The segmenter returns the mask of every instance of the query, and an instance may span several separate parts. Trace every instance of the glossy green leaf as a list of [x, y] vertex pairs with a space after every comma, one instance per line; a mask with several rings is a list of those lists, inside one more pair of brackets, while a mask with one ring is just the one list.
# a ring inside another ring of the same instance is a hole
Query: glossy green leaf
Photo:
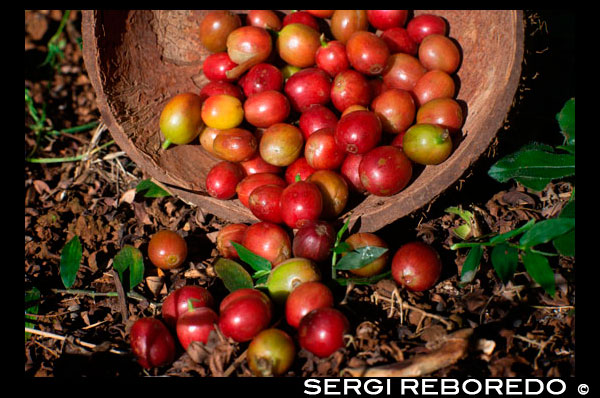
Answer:
[[[575, 230], [573, 230], [560, 236], [559, 236], [552, 240], [552, 244], [561, 255], [566, 256], [575, 257]], [[575, 218], [575, 200], [571, 199], [565, 206], [562, 210], [558, 217], [561, 218]]]
[[79, 238], [76, 234], [70, 241], [66, 243], [62, 250], [60, 260], [60, 274], [63, 284], [68, 290], [75, 282], [77, 273], [79, 269], [82, 257], [82, 246]]
[[466, 223], [453, 228], [451, 230], [456, 236], [463, 240], [466, 240], [471, 232], [472, 227], [474, 220], [474, 216], [473, 212], [465, 210], [459, 207], [449, 207], [445, 209], [445, 212], [458, 215], [459, 217], [463, 219]]
[[445, 209], [445, 212], [458, 215], [460, 217], [465, 221], [468, 223], [472, 222], [474, 216], [473, 212], [465, 210], [459, 207], [453, 206], [454, 207], [449, 207]]
[[575, 218], [575, 198], [571, 198], [563, 208], [561, 211], [559, 215], [560, 218]]
[[459, 238], [465, 241], [471, 232], [471, 226], [468, 224], [463, 224], [458, 226], [451, 229], [454, 234]]
[[556, 238], [551, 242], [555, 248], [561, 255], [571, 257], [575, 257], [575, 230], [573, 230]]
[[143, 255], [140, 250], [130, 245], [125, 245], [115, 256], [113, 260], [113, 266], [118, 272], [122, 283], [124, 283], [124, 271], [129, 269], [129, 290], [132, 290], [136, 286], [143, 281], [144, 271]]
[[527, 223], [513, 230], [508, 231], [502, 234], [496, 236], [490, 239], [490, 243], [495, 244], [506, 241], [510, 239], [523, 233], [532, 228], [536, 221], [535, 219], [530, 219]]
[[575, 175], [575, 157], [571, 154], [560, 154], [554, 153], [552, 148], [546, 145], [538, 144], [534, 143], [526, 146], [518, 151], [500, 160], [489, 169], [488, 174], [493, 178], [500, 182], [505, 182], [512, 179], [533, 190], [540, 191], [544, 189], [548, 183], [555, 179], [563, 178]]
[[252, 278], [256, 280], [258, 280], [266, 276], [267, 277], [269, 276], [270, 272], [271, 271], [262, 270], [258, 270], [260, 271], [255, 271], [253, 275], [252, 273]]
[[469, 251], [465, 260], [462, 267], [461, 274], [460, 282], [464, 284], [472, 281], [480, 264], [483, 253], [483, 246], [473, 246]]
[[261, 256], [257, 255], [246, 248], [242, 245], [238, 243], [231, 241], [231, 243], [234, 247], [241, 260], [249, 265], [256, 271], [269, 271], [272, 269], [272, 265], [270, 261], [266, 259]]
[[535, 245], [546, 243], [557, 237], [566, 233], [574, 229], [575, 225], [575, 218], [555, 218], [541, 221], [535, 224], [533, 227], [523, 234], [520, 240], [520, 245], [527, 248], [537, 246]]
[[556, 118], [560, 127], [561, 131], [565, 138], [565, 143], [571, 145], [575, 145], [575, 98], [570, 98], [564, 105], [560, 112], [556, 116]]
[[261, 277], [256, 279], [255, 282], [254, 288], [262, 288], [266, 287], [266, 283], [268, 279], [269, 275], [267, 274], [268, 275], [261, 276]]
[[369, 264], [374, 261], [389, 250], [386, 248], [374, 246], [364, 246], [349, 252], [339, 260], [335, 267], [338, 270], [349, 270], [361, 268]]
[[491, 261], [494, 269], [504, 284], [508, 282], [516, 270], [518, 263], [518, 249], [505, 243], [501, 243], [493, 247], [491, 255]]
[[253, 288], [254, 286], [251, 275], [246, 271], [242, 265], [232, 260], [224, 258], [219, 258], [214, 265], [214, 269], [217, 275], [223, 282], [226, 288], [231, 292], [244, 288]]
[[[34, 315], [38, 314], [39, 308], [39, 304], [38, 302], [41, 297], [41, 292], [35, 286], [33, 288], [25, 292], [25, 313]], [[25, 327], [30, 328], [34, 328], [35, 324], [31, 322], [25, 322]], [[28, 340], [31, 335], [29, 332], [25, 332], [25, 340]], [[36, 319], [31, 316], [25, 315], [25, 319]], [[28, 307], [28, 303], [33, 303], [31, 304]]]
[[337, 233], [336, 238], [336, 243], [338, 243], [340, 242], [342, 238], [344, 233], [345, 233], [349, 226], [350, 219], [349, 217], [341, 228]]
[[346, 242], [340, 242], [339, 244], [334, 247], [333, 251], [338, 254], [339, 254], [350, 251], [351, 250], [350, 245]]
[[558, 149], [565, 150], [563, 151], [569, 152], [569, 153], [574, 155], [575, 153], [575, 145], [561, 145], [556, 147]]
[[549, 295], [554, 296], [555, 292], [555, 284], [554, 273], [549, 264], [547, 258], [540, 254], [531, 252], [530, 250], [525, 250], [522, 255], [522, 260], [526, 270], [535, 282], [542, 286]]
[[142, 193], [144, 197], [149, 198], [157, 198], [162, 197], [171, 196], [171, 194], [155, 183], [150, 179], [146, 179], [139, 182], [136, 187], [136, 193]]

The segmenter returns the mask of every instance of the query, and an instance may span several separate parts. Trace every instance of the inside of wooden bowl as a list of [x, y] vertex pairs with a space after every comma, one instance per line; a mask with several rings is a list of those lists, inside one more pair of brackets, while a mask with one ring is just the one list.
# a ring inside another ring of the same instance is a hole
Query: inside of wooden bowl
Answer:
[[[218, 160], [202, 148], [197, 141], [189, 145], [172, 146], [166, 151], [161, 149], [162, 138], [158, 122], [163, 105], [175, 94], [191, 91], [198, 92], [207, 81], [201, 72], [203, 59], [209, 54], [200, 43], [198, 27], [206, 11], [167, 10], [147, 11], [140, 10], [94, 11], [84, 11], [82, 24], [84, 57], [89, 76], [97, 95], [98, 106], [103, 119], [117, 143], [139, 167], [183, 200], [230, 222], [254, 222], [258, 220], [237, 199], [225, 201], [210, 197], [205, 191], [204, 180], [209, 170]], [[466, 117], [459, 144], [451, 156], [441, 165], [424, 167], [406, 189], [391, 197], [366, 196], [339, 218], [351, 217], [351, 223], [360, 222], [360, 231], [374, 231], [424, 206], [456, 181], [487, 148], [503, 123], [512, 103], [519, 82], [523, 52], [523, 12], [512, 10], [415, 10], [413, 14], [431, 13], [442, 16], [449, 23], [449, 36], [458, 43], [462, 52], [462, 63], [457, 73], [458, 85], [457, 100], [463, 105]]]

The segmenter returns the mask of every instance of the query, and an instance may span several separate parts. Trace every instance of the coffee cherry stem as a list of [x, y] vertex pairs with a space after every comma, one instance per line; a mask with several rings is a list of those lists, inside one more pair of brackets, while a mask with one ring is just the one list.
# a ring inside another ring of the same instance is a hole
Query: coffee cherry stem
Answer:
[[324, 32], [322, 35], [321, 33], [320, 39], [321, 47], [327, 47], [328, 44], [328, 40], [327, 42]]
[[195, 298], [188, 298], [187, 303], [187, 305], [188, 311], [192, 311], [195, 309], [194, 306], [194, 302], [202, 302], [202, 301]]
[[227, 79], [237, 79], [249, 69], [256, 64], [260, 63], [260, 57], [254, 56], [245, 61], [239, 64], [235, 67], [225, 72]]
[[335, 280], [337, 275], [336, 265], [337, 261], [337, 252], [336, 250], [338, 246], [339, 246], [342, 239], [343, 234], [345, 233], [349, 226], [350, 218], [348, 218], [342, 227], [338, 232], [336, 236], [336, 240], [333, 247], [332, 252], [333, 250], [332, 259], [332, 265], [331, 276], [333, 280]]
[[162, 145], [162, 148], [165, 150], [170, 146], [171, 142], [171, 140], [167, 139], [166, 138]]

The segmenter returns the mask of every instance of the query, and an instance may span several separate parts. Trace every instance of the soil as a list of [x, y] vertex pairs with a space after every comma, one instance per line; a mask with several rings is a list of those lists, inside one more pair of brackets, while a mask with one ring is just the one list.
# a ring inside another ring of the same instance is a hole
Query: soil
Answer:
[[[172, 197], [146, 198], [134, 190], [145, 174], [115, 145], [101, 120], [80, 51], [81, 14], [72, 10], [61, 37], [65, 44], [55, 66], [41, 65], [49, 51], [48, 42], [57, 30], [64, 12], [57, 10], [25, 10], [25, 85], [38, 112], [45, 110], [42, 135], [36, 136], [30, 109], [25, 105], [25, 157], [66, 158], [90, 154], [81, 160], [50, 163], [25, 162], [25, 290], [39, 289], [38, 311], [27, 320], [37, 332], [25, 339], [25, 377], [102, 376], [251, 376], [245, 358], [246, 343], [235, 343], [216, 334], [208, 344], [190, 352], [179, 351], [171, 366], [147, 370], [141, 368], [130, 353], [128, 331], [136, 318], [160, 315], [160, 304], [170, 290], [186, 284], [205, 286], [220, 300], [227, 292], [212, 266], [217, 254], [214, 235], [226, 222]], [[337, 307], [347, 315], [351, 324], [346, 346], [328, 358], [320, 359], [301, 349], [287, 376], [338, 376], [408, 360], [434, 363], [425, 373], [435, 377], [575, 377], [575, 258], [559, 256], [549, 258], [558, 283], [555, 297], [548, 296], [521, 267], [509, 283], [503, 285], [493, 270], [487, 252], [473, 281], [462, 287], [458, 280], [466, 252], [449, 248], [460, 240], [451, 230], [462, 222], [459, 217], [444, 210], [451, 205], [474, 211], [480, 233], [504, 232], [532, 218], [540, 220], [557, 216], [574, 188], [574, 181], [555, 181], [540, 193], [511, 182], [500, 184], [486, 175], [493, 162], [533, 140], [555, 145], [562, 143], [554, 117], [568, 98], [574, 97], [574, 13], [528, 11], [527, 16], [526, 53], [522, 83], [506, 123], [489, 150], [459, 182], [427, 207], [377, 232], [393, 249], [408, 241], [420, 239], [438, 248], [445, 264], [440, 282], [429, 291], [414, 294], [399, 288], [390, 278], [371, 285], [333, 286]], [[163, 228], [179, 232], [186, 240], [190, 249], [186, 266], [160, 276], [145, 256], [145, 281], [134, 289], [134, 297], [110, 297], [101, 293], [116, 292], [121, 285], [112, 265], [115, 254], [126, 244], [146, 252], [149, 236]], [[75, 235], [79, 236], [83, 250], [81, 266], [71, 290], [65, 290], [58, 270], [63, 246]], [[469, 330], [468, 347], [449, 345], [463, 329]], [[451, 349], [456, 358], [444, 364], [436, 355], [440, 348]], [[93, 123], [83, 131], [57, 134], [53, 132]]]

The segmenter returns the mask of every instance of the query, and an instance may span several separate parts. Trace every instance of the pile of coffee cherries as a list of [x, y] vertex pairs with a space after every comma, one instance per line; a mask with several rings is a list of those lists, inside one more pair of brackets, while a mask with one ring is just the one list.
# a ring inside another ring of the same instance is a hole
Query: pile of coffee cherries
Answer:
[[206, 175], [205, 185], [207, 194], [222, 200], [239, 199], [258, 219], [283, 224], [295, 229], [306, 220], [335, 219], [346, 209], [350, 195], [394, 196], [410, 183], [415, 165], [437, 165], [448, 159], [453, 149], [453, 139], [463, 124], [463, 110], [455, 99], [456, 89], [454, 75], [460, 65], [461, 54], [457, 43], [447, 36], [448, 23], [437, 15], [423, 14], [410, 18], [409, 10], [308, 10], [282, 14], [269, 10], [252, 10], [243, 15], [225, 11], [209, 11], [200, 24], [200, 38], [208, 54], [201, 68], [208, 82], [197, 93], [189, 92], [176, 95], [165, 105], [160, 118], [160, 128], [165, 138], [164, 149], [174, 143], [200, 145], [219, 160]]
[[[193, 344], [207, 345], [213, 332], [240, 344], [247, 344], [246, 362], [248, 367], [255, 376], [280, 376], [286, 374], [295, 362], [298, 350], [303, 349], [320, 358], [326, 358], [345, 346], [345, 337], [350, 331], [350, 322], [342, 310], [336, 307], [333, 293], [322, 276], [323, 265], [329, 254], [332, 231], [326, 222], [320, 222], [316, 234], [305, 227], [294, 237], [293, 250], [295, 257], [290, 258], [283, 253], [274, 260], [273, 267], [264, 286], [233, 289], [218, 302], [207, 288], [191, 284], [172, 290], [163, 301], [160, 317], [141, 317], [133, 325], [130, 332], [131, 349], [141, 366], [148, 368], [168, 366], [172, 363], [179, 349], [194, 350]], [[388, 251], [362, 268], [353, 270], [354, 275], [375, 275], [387, 266], [391, 257], [393, 279], [410, 291], [421, 291], [431, 288], [440, 276], [442, 268], [440, 257], [434, 248], [418, 240], [401, 246], [392, 257]], [[218, 232], [216, 243], [218, 252], [223, 258], [240, 259], [231, 242], [247, 244], [251, 239], [261, 245], [263, 254], [271, 247], [285, 247], [274, 240], [276, 235], [264, 233], [271, 229], [281, 228], [274, 223], [260, 222], [249, 226], [242, 224], [230, 224]], [[181, 267], [187, 258], [187, 243], [178, 233], [168, 230], [160, 230], [152, 236], [148, 245], [148, 258], [157, 267], [165, 271]], [[368, 246], [389, 247], [382, 239], [371, 233], [354, 233], [344, 241], [351, 248]], [[289, 243], [287, 234], [279, 237]]]

